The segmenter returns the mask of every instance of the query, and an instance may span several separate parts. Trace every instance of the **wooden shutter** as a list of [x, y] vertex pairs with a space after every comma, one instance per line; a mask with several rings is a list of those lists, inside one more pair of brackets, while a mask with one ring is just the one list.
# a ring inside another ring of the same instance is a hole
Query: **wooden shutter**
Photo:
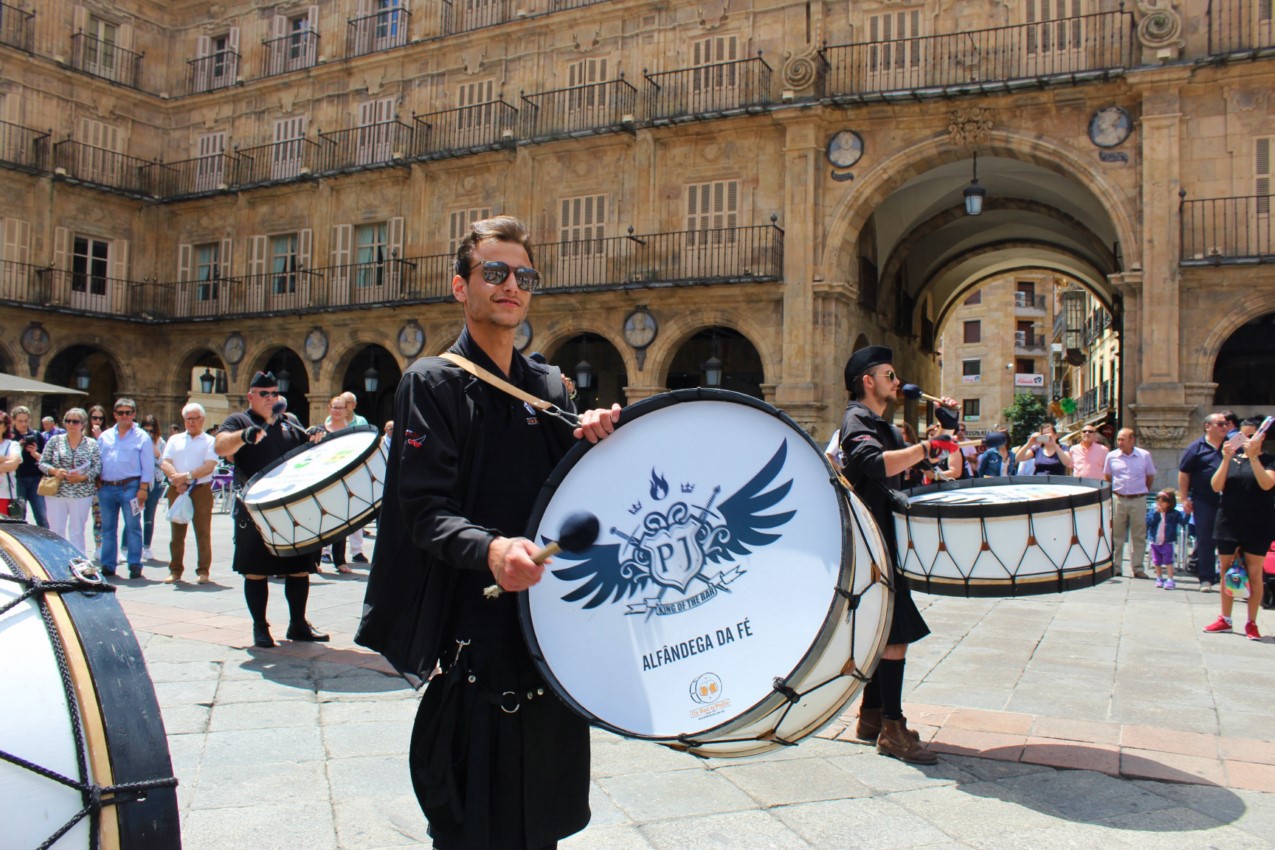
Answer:
[[197, 37], [196, 54], [196, 58], [204, 58], [212, 55], [212, 39], [208, 36], [201, 35]]
[[265, 274], [268, 254], [268, 237], [263, 235], [250, 236], [249, 245], [249, 255], [248, 274], [255, 277]]
[[1254, 192], [1257, 196], [1257, 214], [1262, 215], [1269, 215], [1270, 209], [1272, 185], [1271, 178], [1271, 157], [1272, 137], [1255, 138], [1254, 153], [1255, 177]]
[[405, 234], [405, 219], [401, 217], [393, 217], [387, 221], [387, 240], [386, 247], [388, 256], [392, 257], [403, 258], [403, 246]]
[[25, 264], [30, 262], [30, 223], [24, 220], [8, 217], [4, 221], [4, 251], [3, 260], [7, 262]]
[[352, 225], [348, 224], [333, 225], [332, 234], [332, 242], [331, 261], [333, 266], [347, 266], [351, 261]]
[[299, 268], [307, 270], [311, 269], [312, 238], [313, 232], [310, 228], [300, 229], [298, 235], [297, 260]]
[[51, 261], [54, 268], [62, 270], [69, 270], [70, 246], [71, 235], [69, 230], [64, 227], [55, 227]]
[[192, 266], [193, 246], [189, 243], [180, 243], [178, 247], [178, 259], [177, 278], [178, 282], [186, 282], [192, 280]]
[[227, 238], [221, 241], [219, 254], [218, 277], [221, 279], [229, 279], [232, 275], [232, 267], [233, 253], [232, 249], [233, 243], [233, 239]]
[[110, 277], [119, 280], [128, 280], [129, 241], [124, 239], [116, 239], [111, 241], [109, 250], [110, 262]]
[[589, 253], [596, 248], [600, 248], [600, 242], [595, 244], [594, 240], [605, 239], [607, 196], [603, 194], [583, 196], [563, 199], [561, 206], [560, 231], [560, 242], [579, 243], [579, 247], [585, 253]]

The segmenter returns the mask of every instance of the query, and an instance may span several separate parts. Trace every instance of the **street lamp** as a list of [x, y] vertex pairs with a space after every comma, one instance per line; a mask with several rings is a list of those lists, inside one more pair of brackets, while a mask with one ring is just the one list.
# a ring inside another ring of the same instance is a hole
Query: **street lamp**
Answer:
[[82, 363], [74, 372], [73, 376], [76, 388], [83, 391], [89, 388], [91, 377], [90, 373], [86, 366]]
[[708, 387], [718, 387], [721, 385], [723, 365], [722, 360], [715, 354], [701, 366], [705, 373], [705, 382]]
[[290, 388], [290, 381], [291, 375], [285, 368], [281, 368], [276, 375], [277, 386], [280, 393], [286, 394]]
[[965, 211], [968, 216], [978, 216], [982, 214], [986, 190], [979, 185], [977, 174], [977, 155], [976, 151], [973, 155], [973, 178], [970, 184], [963, 191]]
[[205, 371], [198, 379], [200, 384], [202, 393], [206, 395], [212, 393], [216, 380], [214, 376], [211, 372], [208, 367], [205, 367]]
[[574, 368], [577, 388], [583, 390], [591, 389], [594, 375], [593, 368], [587, 360], [583, 359], [576, 364]]
[[379, 385], [379, 372], [376, 370], [372, 353], [369, 350], [369, 360], [371, 361], [369, 367], [363, 374], [363, 386], [366, 393], [370, 395], [376, 393]]

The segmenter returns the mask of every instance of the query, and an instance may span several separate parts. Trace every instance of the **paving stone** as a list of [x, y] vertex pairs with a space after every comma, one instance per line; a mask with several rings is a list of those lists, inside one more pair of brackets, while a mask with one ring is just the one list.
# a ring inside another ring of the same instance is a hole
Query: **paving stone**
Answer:
[[208, 731], [210, 709], [208, 705], [192, 704], [190, 705], [171, 705], [161, 706], [161, 714], [165, 731], [168, 736], [203, 732]]
[[647, 841], [637, 826], [600, 826], [596, 828], [592, 826], [559, 842], [559, 850], [654, 850], [653, 846]]
[[216, 700], [219, 705], [242, 702], [287, 701], [316, 702], [314, 686], [311, 680], [294, 678], [284, 679], [259, 679], [253, 680], [242, 680], [222, 681], [217, 689]]
[[1271, 848], [1271, 837], [1262, 838], [1229, 825], [1222, 824], [1195, 809], [1183, 808], [1162, 809], [1154, 812], [1129, 814], [1105, 820], [1102, 825], [1111, 828], [1121, 840], [1139, 848], [1163, 848], [1169, 850], [1186, 847]]
[[287, 728], [239, 730], [208, 733], [204, 762], [205, 769], [213, 765], [236, 764], [258, 764], [280, 762], [320, 761], [324, 757], [319, 729], [315, 728]]
[[334, 817], [339, 846], [343, 848], [399, 847], [417, 847], [428, 846], [432, 843], [428, 836], [426, 822], [414, 795], [372, 796], [346, 800], [338, 799], [333, 802]]
[[219, 850], [223, 848], [251, 848], [255, 850], [336, 850], [337, 842], [331, 807], [329, 803], [293, 804], [276, 798], [260, 805], [235, 808], [192, 810], [182, 821], [183, 850]]
[[648, 774], [667, 771], [687, 770], [701, 772], [709, 769], [707, 762], [685, 753], [681, 753], [652, 742], [628, 742], [614, 739], [610, 741], [594, 741], [591, 750], [592, 762], [591, 773], [595, 778], [636, 774]]
[[589, 803], [591, 814], [590, 827], [632, 824], [627, 816], [614, 802], [600, 785], [595, 780], [590, 782]]
[[1132, 784], [1104, 774], [1085, 770], [1063, 770], [1037, 773], [999, 780], [998, 785], [1013, 790], [1069, 819], [1086, 822], [1160, 810], [1173, 807], [1172, 802]]
[[316, 704], [293, 700], [283, 700], [277, 701], [265, 700], [249, 702], [219, 702], [211, 711], [209, 731], [218, 732], [237, 730], [270, 729], [294, 727], [312, 728], [318, 725], [319, 710]]
[[413, 723], [418, 707], [418, 701], [414, 694], [405, 695], [403, 700], [361, 700], [357, 701], [339, 700], [329, 700], [327, 693], [320, 693], [319, 709], [321, 722], [326, 726], [353, 723], [373, 722], [382, 723]]
[[861, 848], [865, 850], [886, 850], [892, 848], [927, 847], [949, 841], [949, 834], [935, 826], [932, 820], [895, 803], [892, 797], [831, 801], [775, 809], [772, 814], [813, 847], [822, 850], [838, 850], [842, 848]]
[[323, 740], [329, 758], [343, 758], [379, 755], [397, 755], [407, 753], [412, 730], [412, 723], [352, 723], [328, 725], [323, 728]]
[[698, 816], [750, 810], [754, 804], [749, 797], [724, 778], [705, 770], [673, 770], [654, 775], [646, 774], [603, 777], [597, 781], [611, 798], [629, 818], [638, 821]]
[[716, 769], [717, 773], [745, 792], [761, 805], [770, 806], [869, 796], [870, 789], [824, 759], [807, 758], [783, 761], [733, 765]]
[[890, 793], [928, 787], [952, 786], [958, 783], [975, 781], [974, 775], [958, 766], [951, 757], [941, 757], [936, 765], [911, 765], [896, 759], [879, 755], [874, 748], [865, 746], [861, 755], [849, 756], [828, 759], [829, 763], [847, 773], [874, 793]]
[[751, 811], [739, 813], [660, 822], [643, 827], [642, 833], [657, 850], [795, 850], [811, 846], [771, 813]]
[[234, 809], [249, 801], [261, 802], [286, 801], [292, 804], [312, 803], [328, 804], [330, 796], [323, 763], [318, 760], [300, 762], [276, 762], [259, 764], [245, 763], [210, 765], [202, 771], [199, 780], [199, 794], [192, 804], [193, 810], [226, 808]]
[[374, 797], [382, 795], [414, 797], [407, 760], [407, 755], [405, 751], [401, 755], [392, 757], [384, 756], [327, 759], [329, 782], [334, 800], [350, 800], [361, 797]]

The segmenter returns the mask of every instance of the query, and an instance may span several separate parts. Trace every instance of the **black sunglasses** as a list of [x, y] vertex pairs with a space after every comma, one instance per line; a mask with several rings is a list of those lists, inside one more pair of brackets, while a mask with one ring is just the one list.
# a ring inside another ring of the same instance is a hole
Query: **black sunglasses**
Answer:
[[84, 424], [84, 420], [76, 418], [78, 419], [64, 419], [64, 424], [69, 425], [80, 425]]
[[282, 395], [280, 392], [274, 391], [255, 391], [258, 396], [265, 398], [269, 398], [278, 397]]
[[[476, 270], [481, 268], [483, 281], [493, 286], [502, 284], [511, 273], [511, 267], [507, 263], [500, 261], [487, 261], [470, 268], [468, 274], [472, 274]], [[540, 281], [540, 274], [536, 269], [528, 267], [519, 267], [512, 270], [517, 284], [520, 289], [533, 292], [538, 289]]]
[[118, 409], [114, 411], [116, 416], [135, 416], [135, 411], [130, 409], [126, 410], [124, 409]]

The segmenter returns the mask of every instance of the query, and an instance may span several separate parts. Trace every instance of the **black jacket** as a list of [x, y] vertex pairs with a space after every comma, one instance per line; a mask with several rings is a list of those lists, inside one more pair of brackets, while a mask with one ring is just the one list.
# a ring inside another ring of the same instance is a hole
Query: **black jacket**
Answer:
[[[429, 677], [442, 653], [446, 618], [453, 605], [458, 570], [487, 571], [487, 549], [500, 531], [473, 524], [475, 488], [470, 483], [482, 480], [485, 450], [483, 420], [492, 416], [495, 404], [504, 403], [505, 394], [442, 358], [420, 358], [405, 373], [396, 391], [395, 422], [376, 542], [360, 626], [354, 641], [382, 654], [416, 687]], [[531, 393], [566, 410], [573, 410], [558, 369], [534, 363], [515, 352]], [[562, 422], [547, 423], [556, 454], [554, 463], [573, 445], [572, 429]], [[464, 332], [451, 350], [494, 371], [498, 371]]]

